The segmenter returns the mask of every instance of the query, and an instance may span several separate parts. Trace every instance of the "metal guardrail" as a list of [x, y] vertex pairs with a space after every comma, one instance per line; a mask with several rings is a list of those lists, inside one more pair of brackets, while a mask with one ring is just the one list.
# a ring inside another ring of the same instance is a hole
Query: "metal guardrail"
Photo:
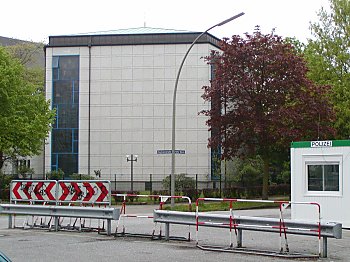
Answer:
[[59, 228], [59, 217], [89, 218], [99, 219], [103, 219], [107, 220], [107, 235], [111, 235], [111, 220], [118, 220], [120, 215], [120, 210], [115, 208], [102, 208], [88, 207], [66, 206], [52, 206], [30, 205], [8, 204], [0, 204], [0, 214], [9, 214], [9, 223], [7, 227], [12, 228], [12, 215], [22, 215], [45, 216], [55, 217], [54, 223], [54, 227], [57, 232]]
[[[266, 232], [281, 233], [281, 223], [280, 219], [274, 218], [241, 216], [233, 216], [221, 214], [198, 213], [198, 221], [196, 221], [196, 212], [180, 212], [176, 211], [154, 210], [154, 222], [162, 223], [166, 223], [166, 237], [169, 236], [169, 225], [174, 224], [213, 227], [230, 229], [234, 226], [237, 233], [237, 247], [242, 247], [243, 230]], [[321, 225], [316, 222], [308, 222], [296, 221], [288, 219], [284, 219], [284, 224], [282, 229], [288, 234], [293, 234], [311, 236], [321, 236], [323, 239], [323, 248], [321, 256], [323, 257], [327, 257], [327, 238], [331, 238], [342, 239], [342, 224], [330, 222], [331, 223], [321, 223]], [[234, 221], [234, 225], [232, 225], [232, 221]], [[319, 231], [319, 226], [321, 230]]]

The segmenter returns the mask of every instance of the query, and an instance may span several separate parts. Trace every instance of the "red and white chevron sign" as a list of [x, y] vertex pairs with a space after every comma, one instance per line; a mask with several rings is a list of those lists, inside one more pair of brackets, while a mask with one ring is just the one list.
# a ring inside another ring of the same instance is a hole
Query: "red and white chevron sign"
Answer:
[[99, 204], [100, 203], [110, 203], [110, 181], [74, 181], [62, 180], [58, 182], [58, 202], [74, 202], [94, 204], [95, 203]]
[[56, 186], [57, 182], [48, 180], [42, 181], [29, 180], [21, 181], [15, 180], [11, 182], [11, 191], [10, 195], [11, 201], [56, 201]]

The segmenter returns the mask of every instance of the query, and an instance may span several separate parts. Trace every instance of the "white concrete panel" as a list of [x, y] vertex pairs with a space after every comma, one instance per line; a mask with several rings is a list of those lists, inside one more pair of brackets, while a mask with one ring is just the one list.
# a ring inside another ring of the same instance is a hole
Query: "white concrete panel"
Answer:
[[154, 54], [154, 46], [152, 45], [144, 45], [143, 48], [143, 54], [150, 56], [153, 56]]
[[[152, 118], [143, 118], [142, 123], [142, 127], [145, 133], [146, 131], [147, 133], [147, 129], [152, 129], [154, 128], [154, 119]], [[152, 132], [153, 134], [153, 131], [153, 130], [149, 132]]]
[[123, 68], [122, 71], [122, 79], [125, 80], [132, 79], [133, 77], [133, 70], [128, 68]]
[[119, 55], [112, 55], [111, 60], [111, 67], [116, 69], [120, 69], [123, 66], [122, 61], [123, 60], [121, 56]]
[[144, 65], [144, 57], [142, 56], [134, 56], [132, 62], [133, 60], [133, 67], [139, 68], [137, 67], [143, 67]]
[[153, 117], [153, 106], [144, 105], [142, 108], [142, 116], [147, 117]]
[[154, 65], [154, 60], [153, 56], [147, 55], [149, 56], [145, 56], [144, 58], [144, 62], [143, 66], [148, 67], [153, 67]]
[[140, 132], [141, 134], [141, 141], [148, 142], [152, 142], [154, 141], [154, 137], [153, 130], [148, 131], [146, 130], [142, 131], [144, 132]]

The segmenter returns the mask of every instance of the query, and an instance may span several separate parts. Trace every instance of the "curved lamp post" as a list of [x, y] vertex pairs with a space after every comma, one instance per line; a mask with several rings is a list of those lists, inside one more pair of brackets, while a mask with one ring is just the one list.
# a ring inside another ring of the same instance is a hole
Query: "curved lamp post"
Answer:
[[[187, 57], [190, 51], [196, 42], [206, 33], [212, 29], [216, 27], [221, 26], [245, 14], [242, 12], [225, 20], [209, 28], [198, 36], [192, 43], [182, 60], [182, 61], [178, 70], [175, 85], [173, 96], [173, 101], [172, 122], [172, 145], [171, 172], [171, 196], [175, 196], [175, 129], [176, 107], [176, 99], [177, 89], [178, 83], [182, 68]], [[174, 204], [174, 198], [171, 198], [171, 205], [173, 208]]]

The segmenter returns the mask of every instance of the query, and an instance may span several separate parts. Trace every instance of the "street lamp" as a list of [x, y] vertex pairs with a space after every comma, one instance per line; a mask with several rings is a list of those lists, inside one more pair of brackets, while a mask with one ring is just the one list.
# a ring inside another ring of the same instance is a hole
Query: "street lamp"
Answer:
[[133, 193], [133, 162], [137, 162], [138, 155], [134, 155], [132, 154], [130, 155], [126, 155], [126, 158], [127, 162], [131, 162], [131, 190]]
[[[242, 12], [229, 18], [209, 28], [198, 36], [192, 43], [191, 45], [184, 56], [179, 68], [178, 71], [175, 83], [174, 91], [173, 96], [173, 101], [172, 122], [172, 146], [171, 171], [171, 196], [175, 196], [175, 129], [176, 107], [176, 100], [177, 88], [180, 75], [183, 65], [190, 51], [196, 42], [206, 33], [212, 29], [216, 27], [221, 26], [245, 14]], [[171, 198], [171, 205], [173, 208], [174, 204], [174, 198]]]

